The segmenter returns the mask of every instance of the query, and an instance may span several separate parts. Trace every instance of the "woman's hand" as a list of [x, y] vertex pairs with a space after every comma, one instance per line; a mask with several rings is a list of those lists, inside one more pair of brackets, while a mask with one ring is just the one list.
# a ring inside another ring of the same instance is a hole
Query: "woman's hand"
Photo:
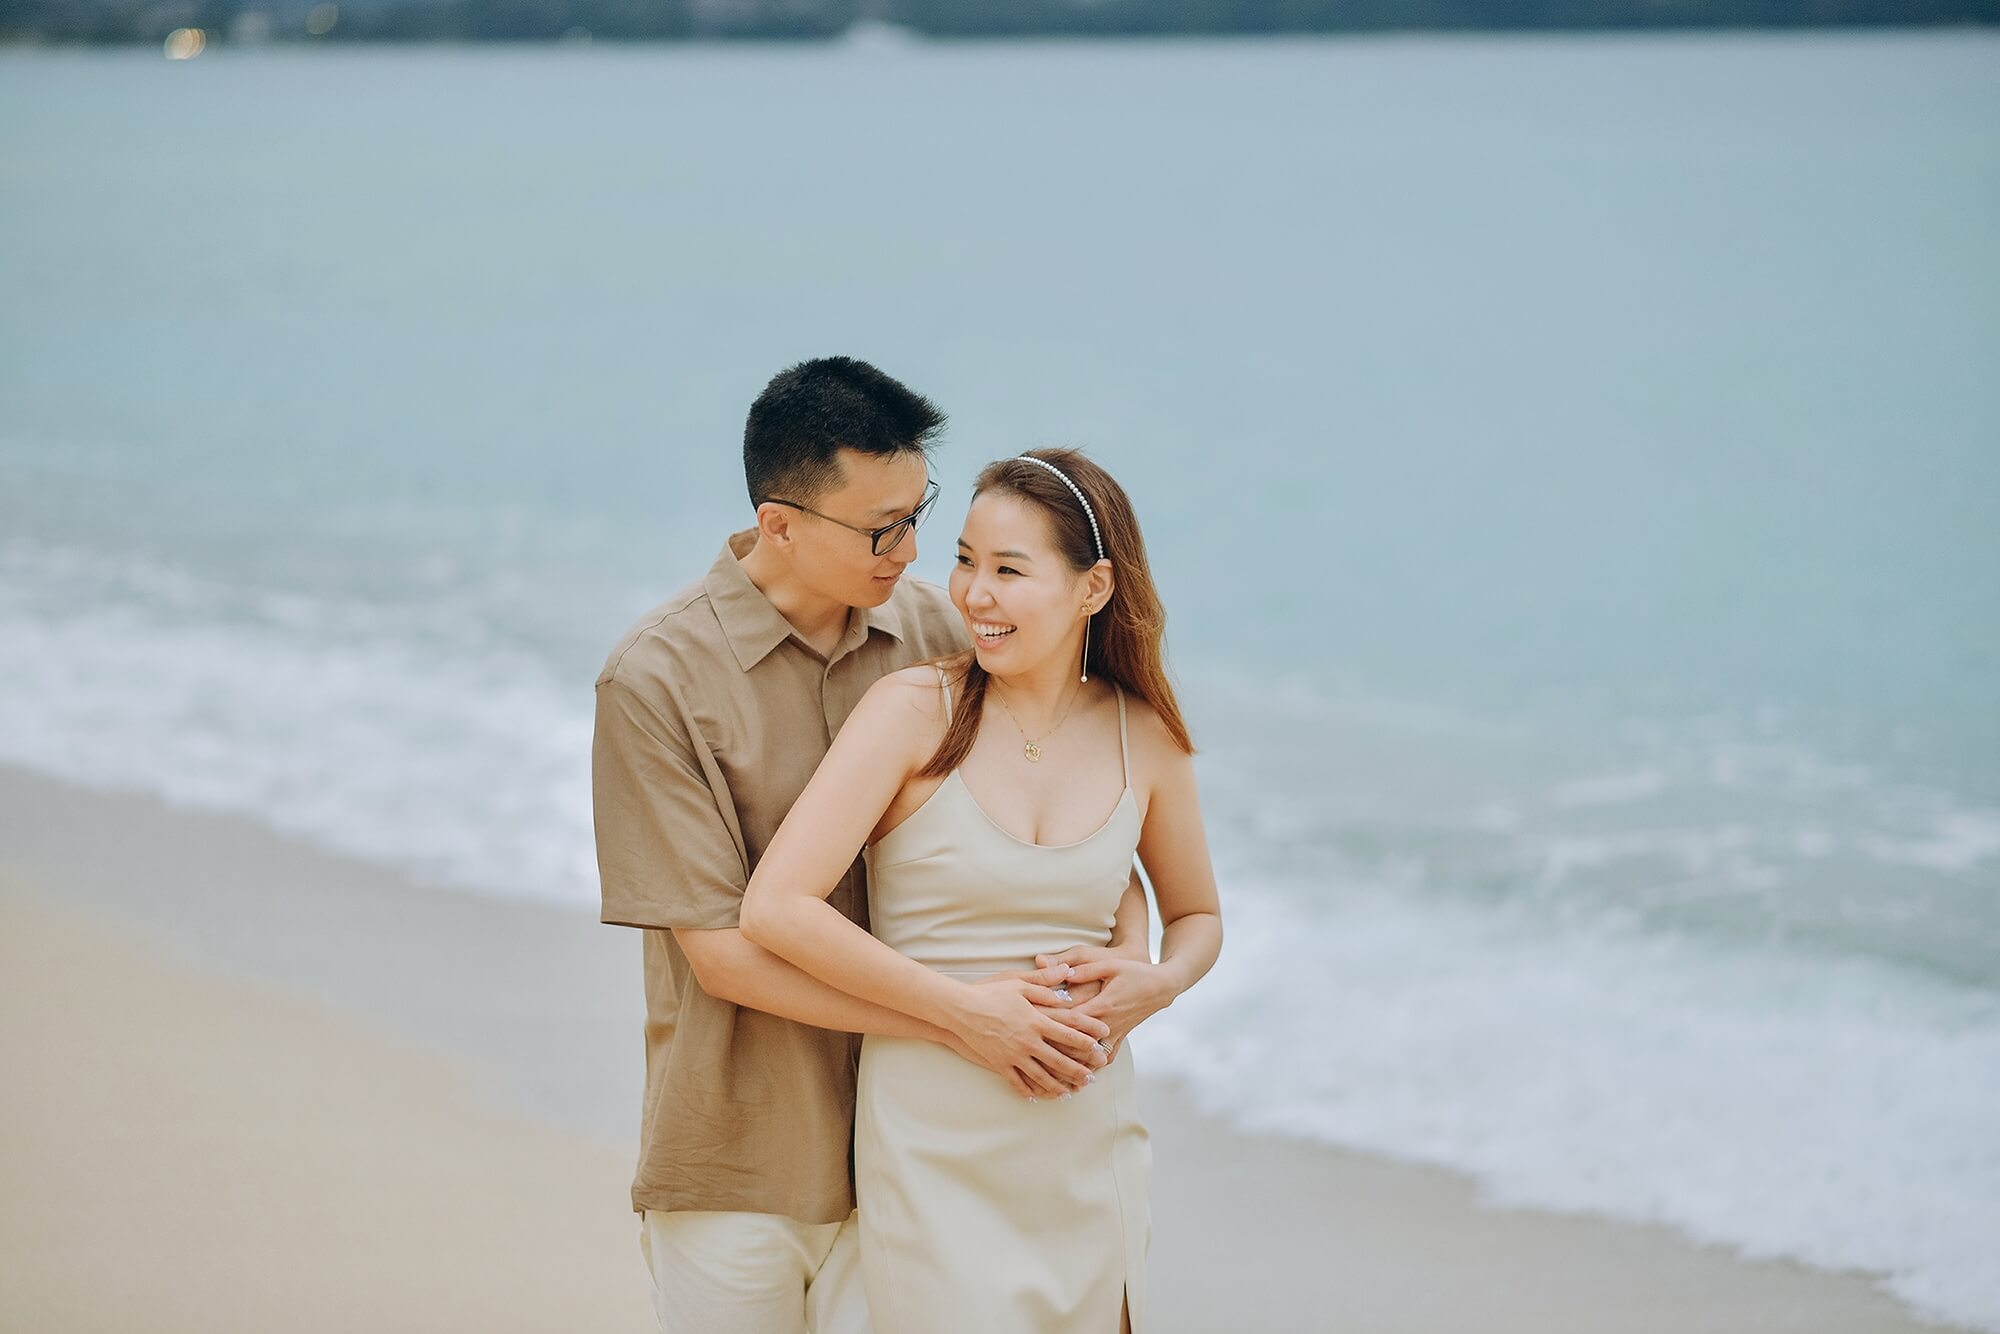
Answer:
[[1111, 1029], [1104, 1020], [1081, 1013], [1055, 991], [1026, 975], [1004, 975], [962, 988], [947, 1024], [959, 1054], [1007, 1079], [1022, 1096], [1057, 1098], [1084, 1087], [1108, 1056], [1098, 1043], [1109, 1038]]
[[1038, 955], [1036, 963], [1043, 972], [1066, 967], [1070, 969], [1067, 992], [1073, 1003], [1072, 1013], [1101, 1020], [1110, 1030], [1105, 1042], [1109, 1055], [1114, 1055], [1126, 1036], [1142, 1022], [1171, 1004], [1182, 991], [1178, 971], [1168, 963], [1157, 964], [1128, 950], [1081, 945], [1056, 955]]

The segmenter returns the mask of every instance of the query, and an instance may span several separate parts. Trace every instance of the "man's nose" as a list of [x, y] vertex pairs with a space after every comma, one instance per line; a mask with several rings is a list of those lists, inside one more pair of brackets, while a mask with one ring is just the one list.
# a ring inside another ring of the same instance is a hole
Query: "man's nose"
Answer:
[[906, 566], [914, 562], [918, 554], [918, 550], [915, 529], [906, 531], [886, 556], [900, 565]]

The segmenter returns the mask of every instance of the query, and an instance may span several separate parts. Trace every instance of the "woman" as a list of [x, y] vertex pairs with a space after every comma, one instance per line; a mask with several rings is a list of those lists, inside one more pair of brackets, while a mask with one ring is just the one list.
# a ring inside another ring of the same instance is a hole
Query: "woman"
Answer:
[[[988, 1069], [923, 1040], [866, 1038], [861, 1059], [854, 1151], [863, 1271], [878, 1334], [923, 1334], [940, 1329], [1015, 1334], [1143, 1329], [1149, 1145], [1135, 1108], [1132, 1060], [1122, 1051], [1093, 1075], [1065, 1049], [1067, 1030], [1049, 1020], [1039, 1039], [1021, 1040], [1027, 989], [974, 986], [997, 971], [1034, 967], [1034, 952], [1065, 943], [1074, 981], [1105, 986], [1076, 1009], [1106, 1019], [1109, 1052], [1138, 1019], [1202, 977], [1218, 955], [1222, 930], [1185, 727], [1163, 668], [1161, 611], [1129, 500], [1111, 477], [1077, 451], [1039, 449], [982, 471], [960, 541], [950, 592], [975, 646], [970, 655], [884, 677], [857, 708], [757, 866], [741, 912], [743, 934], [835, 987], [945, 1025]], [[1158, 965], [1108, 957], [1105, 946], [1135, 850], [1153, 884], [1164, 931]], [[864, 846], [870, 866], [872, 936], [845, 920], [823, 897]]]

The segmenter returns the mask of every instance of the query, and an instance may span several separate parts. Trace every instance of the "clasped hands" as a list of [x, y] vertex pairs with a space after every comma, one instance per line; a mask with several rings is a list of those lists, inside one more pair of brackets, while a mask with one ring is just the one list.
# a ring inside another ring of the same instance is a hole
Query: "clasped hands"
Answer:
[[1126, 1036], [1140, 1023], [1172, 1002], [1179, 991], [1166, 968], [1153, 963], [1141, 944], [1137, 949], [1081, 946], [1056, 954], [1037, 954], [1035, 970], [1000, 973], [969, 986], [947, 1044], [962, 1057], [1005, 1078], [1018, 1094], [1031, 1100], [1066, 1097], [1093, 1081], [1095, 1071], [1112, 1061]]

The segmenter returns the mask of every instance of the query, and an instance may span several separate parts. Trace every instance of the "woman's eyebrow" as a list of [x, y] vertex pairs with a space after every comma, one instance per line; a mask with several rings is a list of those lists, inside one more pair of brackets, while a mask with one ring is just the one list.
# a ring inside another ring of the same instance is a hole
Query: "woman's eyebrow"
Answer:
[[[1007, 549], [990, 553], [995, 557], [1031, 562], [1035, 559], [1028, 553], [1013, 549]], [[973, 550], [968, 543], [961, 538], [957, 543], [959, 547], [969, 551]]]

